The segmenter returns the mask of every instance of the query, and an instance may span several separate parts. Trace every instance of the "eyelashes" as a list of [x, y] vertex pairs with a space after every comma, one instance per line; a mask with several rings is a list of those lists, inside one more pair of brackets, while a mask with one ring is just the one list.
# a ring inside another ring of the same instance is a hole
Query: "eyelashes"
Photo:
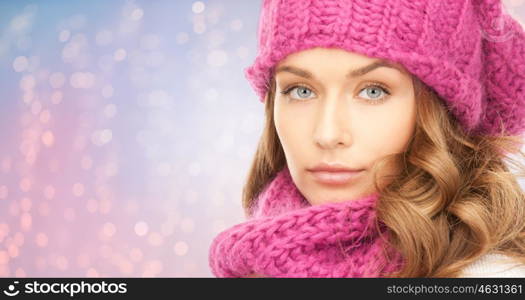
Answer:
[[[379, 82], [369, 82], [359, 91], [358, 95], [361, 95], [362, 92], [367, 90], [374, 89], [380, 90], [383, 94], [383, 96], [376, 98], [368, 98], [359, 96], [358, 98], [368, 104], [375, 105], [380, 104], [387, 100], [391, 94], [390, 89], [385, 85]], [[288, 95], [297, 88], [301, 88], [313, 92], [313, 90], [306, 85], [302, 84], [295, 84], [286, 88], [282, 91], [280, 93], [284, 95], [288, 96], [291, 102], [299, 101], [299, 102], [308, 100], [310, 98], [291, 97]], [[369, 93], [366, 94], [369, 95]]]

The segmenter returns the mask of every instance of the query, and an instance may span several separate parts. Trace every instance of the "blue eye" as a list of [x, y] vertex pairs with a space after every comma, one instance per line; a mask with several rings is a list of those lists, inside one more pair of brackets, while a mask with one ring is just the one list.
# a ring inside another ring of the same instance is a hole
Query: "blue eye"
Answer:
[[[365, 99], [371, 99], [371, 101], [367, 100], [367, 102], [369, 102], [373, 104], [378, 104], [386, 99], [391, 94], [387, 88], [379, 84], [370, 84], [360, 91], [359, 96]], [[360, 95], [364, 92], [366, 92], [367, 97]], [[383, 94], [383, 96], [379, 95]]]
[[[291, 93], [293, 94], [297, 94], [297, 96], [293, 96], [290, 98], [297, 99], [308, 99], [302, 96], [307, 97], [313, 93], [312, 90], [305, 86], [297, 85], [289, 88], [284, 91], [280, 92], [284, 95], [286, 95]], [[292, 93], [292, 91], [297, 91], [296, 93]]]
[[[365, 99], [365, 102], [372, 104], [379, 104], [386, 100], [391, 93], [385, 86], [379, 83], [369, 83], [366, 87], [362, 89], [358, 95], [360, 98]], [[301, 85], [295, 85], [288, 88], [280, 93], [284, 95], [293, 94], [290, 98], [294, 101], [298, 101], [306, 99], [311, 95], [315, 95], [311, 89], [305, 86]], [[363, 92], [365, 92], [366, 96], [362, 96]], [[383, 94], [383, 96], [380, 95]]]

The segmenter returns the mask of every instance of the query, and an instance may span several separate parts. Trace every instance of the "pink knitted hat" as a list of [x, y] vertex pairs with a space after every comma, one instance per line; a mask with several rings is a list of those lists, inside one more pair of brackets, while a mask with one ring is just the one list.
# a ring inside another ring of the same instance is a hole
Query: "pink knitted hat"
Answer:
[[440, 95], [450, 111], [458, 120], [467, 132], [475, 134], [497, 135], [502, 131], [510, 135], [520, 135], [525, 129], [525, 33], [521, 25], [503, 10], [502, 0], [276, 0], [263, 0], [258, 31], [258, 53], [253, 64], [244, 70], [246, 77], [263, 103], [276, 64], [289, 54], [314, 47], [335, 47], [373, 57], [385, 59], [402, 64], [409, 71]]

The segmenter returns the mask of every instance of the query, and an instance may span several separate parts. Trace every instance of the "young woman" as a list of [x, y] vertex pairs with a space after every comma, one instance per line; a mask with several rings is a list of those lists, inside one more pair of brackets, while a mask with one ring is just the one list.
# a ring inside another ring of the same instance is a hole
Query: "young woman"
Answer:
[[266, 124], [243, 193], [243, 204], [248, 220], [220, 233], [210, 246], [210, 267], [215, 276], [224, 277], [525, 277], [525, 196], [517, 180], [523, 169], [522, 134], [525, 130], [525, 33], [519, 23], [503, 12], [501, 2], [494, 0], [415, 1], [289, 0], [263, 0], [258, 32], [259, 50], [254, 63], [245, 73], [266, 108]]

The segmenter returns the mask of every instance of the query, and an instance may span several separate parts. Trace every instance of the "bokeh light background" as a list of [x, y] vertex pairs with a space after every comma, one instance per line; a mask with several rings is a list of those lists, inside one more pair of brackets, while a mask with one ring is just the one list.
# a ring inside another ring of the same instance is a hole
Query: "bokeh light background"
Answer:
[[[241, 204], [241, 190], [262, 129], [264, 109], [244, 77], [243, 69], [254, 60], [256, 52], [256, 32], [261, 0], [192, 1], [188, 0], [128, 1], [124, 0], [12, 1], [2, 0], [0, 6], [0, 277], [209, 277], [208, 256], [209, 245], [216, 233], [244, 220]], [[525, 0], [505, 1], [507, 11], [523, 23], [525, 15]]]

